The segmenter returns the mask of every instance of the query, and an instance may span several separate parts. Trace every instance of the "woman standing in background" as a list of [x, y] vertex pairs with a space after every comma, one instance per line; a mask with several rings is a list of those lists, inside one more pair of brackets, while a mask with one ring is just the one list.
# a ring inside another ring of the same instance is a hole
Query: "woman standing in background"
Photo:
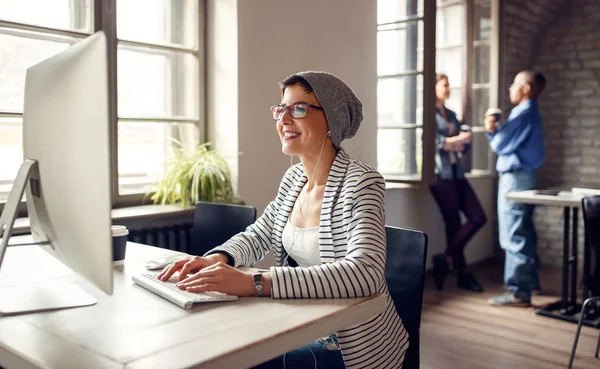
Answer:
[[[463, 153], [470, 149], [472, 134], [468, 126], [462, 126], [458, 120], [456, 113], [445, 107], [445, 101], [450, 97], [450, 90], [448, 76], [439, 73], [436, 77], [436, 146], [435, 169], [438, 181], [429, 187], [439, 207], [444, 219], [447, 243], [445, 254], [438, 254], [433, 257], [433, 277], [437, 290], [443, 290], [444, 280], [452, 270], [456, 270], [458, 274], [458, 287], [472, 291], [483, 292], [483, 288], [466, 268], [464, 249], [469, 240], [481, 229], [486, 222], [485, 213], [472, 188], [466, 179], [460, 159]], [[462, 225], [459, 210], [468, 218], [466, 223]]]

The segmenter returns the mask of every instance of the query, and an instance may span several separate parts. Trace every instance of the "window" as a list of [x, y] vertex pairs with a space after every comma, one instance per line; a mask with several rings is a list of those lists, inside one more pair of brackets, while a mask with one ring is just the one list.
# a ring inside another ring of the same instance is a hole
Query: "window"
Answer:
[[187, 146], [194, 146], [199, 143], [200, 111], [199, 9], [199, 2], [192, 0], [173, 1], [169, 0], [117, 0], [117, 26], [118, 48], [117, 54], [118, 88], [118, 188], [120, 196], [147, 192], [163, 171], [165, 161], [172, 153], [177, 141]]
[[436, 45], [437, 50], [436, 59], [436, 67], [437, 71], [448, 75], [451, 86], [451, 95], [446, 104], [450, 109], [454, 110], [462, 121], [473, 126], [473, 140], [472, 149], [464, 164], [470, 167], [472, 174], [490, 174], [492, 170], [493, 156], [489, 147], [483, 126], [483, 117], [487, 109], [498, 105], [497, 99], [491, 94], [494, 74], [497, 74], [497, 64], [492, 63], [492, 53], [497, 44], [492, 45], [493, 33], [498, 31], [493, 28], [492, 15], [492, 0], [447, 0], [438, 2]]
[[68, 48], [71, 44], [92, 33], [90, 1], [48, 0], [0, 0], [0, 48], [2, 55], [0, 59], [0, 157], [2, 161], [0, 168], [0, 202], [6, 201], [14, 179], [23, 160], [22, 147], [22, 119], [25, 76], [27, 68], [55, 54]]
[[463, 70], [466, 34], [465, 23], [465, 7], [463, 1], [438, 1], [437, 15], [436, 20], [436, 72], [446, 74], [449, 80], [451, 89], [450, 97], [446, 102], [446, 106], [450, 109], [456, 112], [459, 117], [463, 117], [463, 94], [465, 83]]
[[468, 64], [473, 67], [466, 69], [472, 72], [469, 76], [470, 92], [467, 106], [472, 106], [467, 122], [473, 126], [473, 142], [471, 156], [472, 174], [491, 174], [494, 169], [494, 157], [489, 147], [483, 124], [483, 118], [486, 110], [490, 107], [498, 107], [498, 58], [493, 55], [498, 55], [497, 22], [492, 21], [493, 17], [497, 12], [497, 0], [470, 0], [471, 7], [468, 15], [473, 28], [468, 41], [469, 45]]
[[378, 0], [378, 7], [377, 62], [378, 84], [377, 91], [378, 113], [378, 169], [387, 176], [392, 176], [408, 180], [420, 180], [422, 171], [423, 133], [422, 119], [424, 62], [423, 57], [424, 31], [423, 0]]
[[[378, 168], [388, 180], [415, 181], [433, 173], [426, 173], [424, 162], [433, 162], [434, 151], [423, 148], [429, 143], [424, 136], [435, 137], [426, 133], [434, 123], [422, 125], [422, 122], [433, 122], [434, 116], [425, 118], [431, 112], [423, 106], [434, 106], [435, 100], [429, 104], [424, 100], [431, 97], [423, 81], [432, 73], [443, 73], [448, 75], [452, 91], [447, 106], [456, 112], [461, 119], [474, 127], [473, 148], [467, 164], [472, 166], [472, 174], [490, 174], [493, 158], [482, 126], [483, 114], [489, 107], [498, 105], [497, 97], [492, 86], [497, 86], [498, 67], [496, 58], [498, 41], [497, 22], [492, 22], [493, 8], [498, 6], [498, 0], [438, 0], [434, 9], [435, 19], [433, 27], [422, 14], [428, 14], [421, 0], [378, 0]], [[433, 53], [436, 65], [430, 69], [424, 67], [425, 55]], [[427, 43], [423, 41], [424, 34], [435, 28], [435, 41]], [[425, 1], [425, 7], [432, 6], [431, 2]]]
[[3, 55], [0, 59], [0, 156], [2, 160], [0, 167], [0, 203], [5, 201], [22, 160], [22, 119], [25, 73], [27, 68], [67, 48], [72, 44], [98, 30], [105, 30], [109, 43], [109, 77], [110, 96], [117, 96], [111, 103], [116, 112], [111, 118], [111, 127], [118, 140], [112, 149], [113, 173], [117, 174], [113, 180], [113, 196], [115, 203], [139, 202], [164, 170], [166, 162], [176, 145], [195, 146], [203, 139], [204, 129], [203, 125], [202, 74], [202, 2], [190, 0], [0, 0], [0, 49]]

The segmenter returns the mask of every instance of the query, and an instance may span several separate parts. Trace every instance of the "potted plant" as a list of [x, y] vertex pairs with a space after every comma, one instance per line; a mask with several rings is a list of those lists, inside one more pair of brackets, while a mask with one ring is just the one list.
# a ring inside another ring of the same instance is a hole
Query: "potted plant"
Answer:
[[157, 184], [156, 191], [151, 196], [151, 200], [156, 204], [169, 204], [180, 203], [182, 207], [193, 206], [199, 201], [230, 203], [237, 201], [233, 191], [232, 176], [228, 163], [217, 151], [209, 149], [210, 143], [198, 145], [194, 150], [187, 149], [180, 143], [176, 149], [173, 156], [167, 163], [167, 169]]

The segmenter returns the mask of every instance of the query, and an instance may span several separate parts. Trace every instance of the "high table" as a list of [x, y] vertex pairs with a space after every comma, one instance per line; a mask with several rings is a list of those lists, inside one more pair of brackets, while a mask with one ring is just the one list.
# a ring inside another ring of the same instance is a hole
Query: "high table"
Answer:
[[[576, 193], [569, 191], [560, 191], [555, 194], [550, 194], [546, 191], [532, 190], [509, 192], [506, 197], [510, 201], [540, 206], [563, 207], [563, 255], [562, 270], [561, 297], [559, 301], [537, 308], [536, 312], [541, 315], [577, 323], [578, 319], [574, 315], [580, 312], [581, 306], [577, 299], [578, 281], [578, 214], [584, 193]], [[600, 316], [594, 311], [586, 315], [583, 323], [600, 329]], [[584, 298], [587, 297], [587, 288], [584, 287]]]

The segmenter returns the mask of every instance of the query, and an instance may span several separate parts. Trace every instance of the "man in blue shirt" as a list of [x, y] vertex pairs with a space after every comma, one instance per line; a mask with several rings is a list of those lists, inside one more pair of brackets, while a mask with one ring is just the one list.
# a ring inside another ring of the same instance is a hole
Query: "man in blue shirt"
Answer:
[[489, 304], [497, 306], [530, 306], [532, 290], [540, 288], [537, 270], [539, 263], [537, 251], [537, 237], [533, 222], [533, 205], [517, 203], [506, 199], [507, 193], [514, 191], [531, 190], [536, 188], [535, 170], [543, 164], [545, 156], [541, 114], [538, 109], [537, 99], [545, 88], [546, 78], [540, 73], [529, 70], [518, 73], [510, 87], [510, 102], [516, 105], [505, 122], [499, 122], [491, 115], [485, 116], [485, 126], [492, 151], [498, 155], [496, 169], [499, 174], [498, 197], [498, 218], [500, 245], [505, 251], [505, 260], [504, 283], [507, 293], [490, 299]]

